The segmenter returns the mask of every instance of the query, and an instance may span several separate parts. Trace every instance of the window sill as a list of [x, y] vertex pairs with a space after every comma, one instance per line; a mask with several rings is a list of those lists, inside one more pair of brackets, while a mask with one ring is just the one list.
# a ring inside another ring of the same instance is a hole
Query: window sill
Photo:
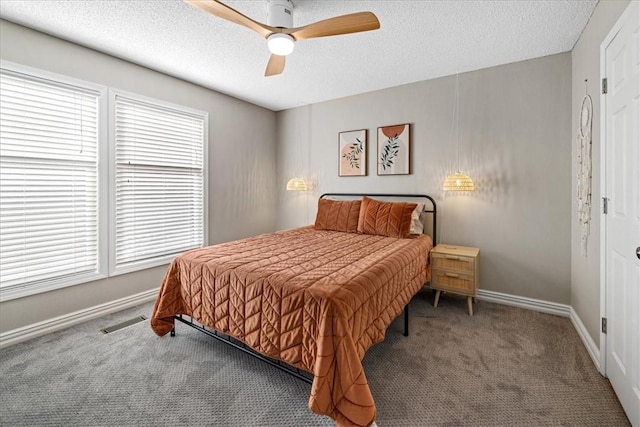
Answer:
[[89, 282], [107, 278], [107, 275], [99, 273], [94, 272], [77, 275], [50, 280], [42, 283], [18, 285], [0, 289], [0, 303], [16, 299], [64, 288], [87, 283]]

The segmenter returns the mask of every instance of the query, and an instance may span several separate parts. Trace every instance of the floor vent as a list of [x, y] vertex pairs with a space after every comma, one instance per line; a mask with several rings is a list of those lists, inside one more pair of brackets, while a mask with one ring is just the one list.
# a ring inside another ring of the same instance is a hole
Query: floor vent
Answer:
[[113, 332], [146, 320], [147, 320], [147, 317], [143, 316], [139, 316], [134, 318], [117, 324], [100, 330], [103, 334], [105, 334]]

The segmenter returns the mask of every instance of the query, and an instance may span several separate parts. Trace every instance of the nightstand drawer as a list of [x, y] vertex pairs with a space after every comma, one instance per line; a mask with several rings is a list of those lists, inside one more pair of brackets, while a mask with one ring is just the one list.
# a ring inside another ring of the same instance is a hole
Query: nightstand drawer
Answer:
[[470, 257], [432, 253], [432, 269], [441, 269], [454, 270], [463, 273], [473, 274], [474, 270], [474, 258]]
[[447, 272], [439, 270], [432, 270], [432, 287], [437, 289], [453, 291], [460, 294], [476, 296], [476, 294], [474, 277], [471, 275], [467, 275]]

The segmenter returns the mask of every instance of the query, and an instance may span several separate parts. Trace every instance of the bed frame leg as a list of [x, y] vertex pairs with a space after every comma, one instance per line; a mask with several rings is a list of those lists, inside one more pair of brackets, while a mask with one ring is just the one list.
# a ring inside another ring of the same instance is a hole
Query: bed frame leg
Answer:
[[170, 334], [171, 337], [175, 337], [175, 327], [171, 329]]
[[406, 338], [409, 334], [409, 306], [408, 302], [406, 306], [405, 304], [404, 313], [404, 335]]

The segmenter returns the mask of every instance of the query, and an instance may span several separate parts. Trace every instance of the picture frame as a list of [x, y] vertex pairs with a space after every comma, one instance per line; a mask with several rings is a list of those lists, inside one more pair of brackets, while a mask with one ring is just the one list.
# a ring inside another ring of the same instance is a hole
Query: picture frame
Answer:
[[377, 175], [406, 175], [411, 173], [410, 166], [410, 153], [411, 149], [410, 128], [410, 123], [378, 127], [377, 138]]
[[359, 130], [344, 131], [338, 133], [338, 176], [342, 177], [353, 176], [367, 176], [367, 157], [368, 133], [366, 129]]

